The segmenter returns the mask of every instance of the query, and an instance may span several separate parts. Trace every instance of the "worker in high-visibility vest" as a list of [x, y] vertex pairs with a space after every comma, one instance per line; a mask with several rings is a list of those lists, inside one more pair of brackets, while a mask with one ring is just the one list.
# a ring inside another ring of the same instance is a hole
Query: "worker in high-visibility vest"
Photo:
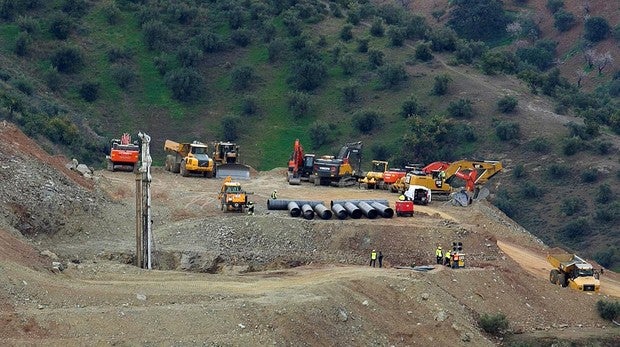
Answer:
[[443, 258], [443, 254], [442, 247], [440, 246], [438, 246], [435, 252], [436, 256], [436, 263], [438, 264], [442, 264]]
[[452, 268], [457, 268], [459, 267], [458, 262], [459, 264], [459, 253], [456, 251], [455, 250], [452, 254]]
[[274, 190], [271, 195], [270, 198], [274, 200], [277, 199], [277, 190]]
[[398, 199], [400, 200], [398, 201], [405, 201], [406, 198], [404, 194], [401, 194]]
[[373, 249], [371, 253], [370, 264], [370, 266], [375, 267], [376, 265], [377, 254], [376, 250]]
[[443, 265], [450, 266], [451, 255], [451, 251], [449, 248], [444, 254], [444, 261]]

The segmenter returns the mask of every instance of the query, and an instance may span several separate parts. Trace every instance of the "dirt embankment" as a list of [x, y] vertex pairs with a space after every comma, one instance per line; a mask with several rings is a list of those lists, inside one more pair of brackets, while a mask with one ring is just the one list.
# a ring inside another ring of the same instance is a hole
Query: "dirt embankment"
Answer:
[[[584, 294], [551, 285], [546, 278], [545, 246], [490, 205], [482, 203], [464, 209], [436, 201], [430, 206], [416, 206], [415, 217], [386, 219], [308, 220], [290, 217], [286, 211], [267, 211], [266, 200], [273, 189], [277, 189], [281, 198], [328, 201], [346, 199], [395, 199], [395, 195], [382, 191], [286, 185], [283, 169], [259, 173], [242, 184], [257, 204], [255, 216], [220, 212], [217, 196], [222, 180], [193, 177], [185, 178], [154, 168], [152, 186], [155, 263], [171, 270], [143, 270], [127, 264], [134, 249], [134, 174], [118, 172], [97, 172], [91, 186], [78, 184], [73, 172], [65, 172], [46, 159], [42, 151], [35, 155], [14, 149], [19, 145], [39, 149], [25, 137], [16, 143], [0, 138], [0, 156], [11, 161], [2, 167], [1, 175], [11, 178], [0, 183], [0, 197], [5, 207], [0, 230], [0, 304], [2, 308], [0, 338], [8, 344], [112, 344], [253, 345], [410, 345], [449, 344], [482, 346], [501, 342], [482, 333], [475, 322], [480, 314], [505, 313], [514, 339], [556, 339], [559, 335], [576, 342], [593, 335], [604, 345], [618, 342], [618, 329], [597, 317], [595, 302], [617, 294], [617, 274], [605, 273], [602, 294]], [[396, 269], [395, 265], [433, 264], [433, 250], [439, 243], [445, 247], [456, 241], [464, 242], [466, 268], [460, 269], [437, 268], [428, 272]], [[385, 253], [384, 268], [368, 268], [367, 261], [372, 248]], [[50, 272], [55, 253], [66, 270]], [[40, 224], [36, 216], [45, 216], [48, 224]], [[13, 194], [10, 188], [19, 187], [23, 194]], [[22, 213], [6, 206], [23, 206]]]

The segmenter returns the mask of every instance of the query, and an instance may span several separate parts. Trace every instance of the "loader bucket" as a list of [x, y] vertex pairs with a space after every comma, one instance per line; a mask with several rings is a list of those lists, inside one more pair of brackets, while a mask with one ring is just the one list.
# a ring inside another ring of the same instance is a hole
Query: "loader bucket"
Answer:
[[216, 178], [224, 178], [230, 176], [234, 179], [250, 179], [250, 167], [245, 165], [239, 164], [221, 164], [216, 166]]

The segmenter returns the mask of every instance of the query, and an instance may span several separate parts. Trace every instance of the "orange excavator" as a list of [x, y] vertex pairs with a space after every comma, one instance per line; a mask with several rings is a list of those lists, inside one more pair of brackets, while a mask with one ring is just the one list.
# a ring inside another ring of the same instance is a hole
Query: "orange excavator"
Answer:
[[139, 160], [140, 148], [137, 143], [131, 143], [131, 134], [124, 133], [120, 139], [113, 139], [111, 142], [110, 154], [106, 156], [107, 162], [107, 169], [110, 171], [120, 170], [131, 171], [137, 169], [137, 164]]
[[315, 158], [315, 154], [305, 154], [299, 139], [295, 139], [294, 146], [288, 165], [287, 180], [290, 185], [300, 185], [302, 180], [307, 181], [312, 174]]

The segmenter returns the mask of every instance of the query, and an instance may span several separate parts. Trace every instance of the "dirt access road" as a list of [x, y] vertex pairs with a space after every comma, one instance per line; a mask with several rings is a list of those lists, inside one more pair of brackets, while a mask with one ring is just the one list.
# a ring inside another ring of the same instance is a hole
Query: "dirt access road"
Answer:
[[[280, 198], [329, 201], [347, 199], [396, 199], [392, 193], [351, 188], [341, 189], [308, 185], [290, 186], [285, 182], [283, 169], [257, 173], [242, 185], [257, 203], [255, 216], [220, 212], [217, 196], [222, 180], [193, 177], [185, 178], [154, 168], [152, 188], [155, 243], [160, 262], [172, 270], [143, 270], [124, 263], [134, 248], [133, 227], [135, 176], [130, 173], [97, 171], [94, 190], [101, 193], [94, 209], [73, 211], [57, 233], [23, 240], [6, 232], [2, 250], [15, 249], [0, 259], [0, 303], [3, 308], [0, 338], [9, 345], [39, 344], [54, 345], [112, 344], [251, 345], [365, 345], [426, 346], [430, 344], [493, 345], [500, 342], [480, 332], [475, 319], [482, 313], [505, 313], [517, 337], [597, 336], [606, 341], [617, 342], [617, 332], [595, 312], [595, 302], [607, 294], [587, 295], [551, 285], [545, 275], [535, 275], [523, 269], [496, 245], [513, 244], [515, 249], [544, 254], [545, 246], [485, 202], [464, 209], [439, 201], [417, 208], [413, 218], [343, 220], [308, 220], [290, 217], [286, 211], [267, 211], [266, 200], [275, 188]], [[434, 246], [462, 239], [466, 249], [467, 268], [456, 270], [439, 267], [429, 272], [396, 269], [396, 265], [432, 264]], [[37, 254], [44, 249], [55, 253], [67, 269], [57, 274], [44, 270], [52, 261]], [[367, 267], [368, 253], [373, 248], [385, 251], [385, 269]], [[546, 266], [542, 263], [532, 263], [531, 270]], [[556, 305], [560, 302], [574, 302], [578, 305]]]

